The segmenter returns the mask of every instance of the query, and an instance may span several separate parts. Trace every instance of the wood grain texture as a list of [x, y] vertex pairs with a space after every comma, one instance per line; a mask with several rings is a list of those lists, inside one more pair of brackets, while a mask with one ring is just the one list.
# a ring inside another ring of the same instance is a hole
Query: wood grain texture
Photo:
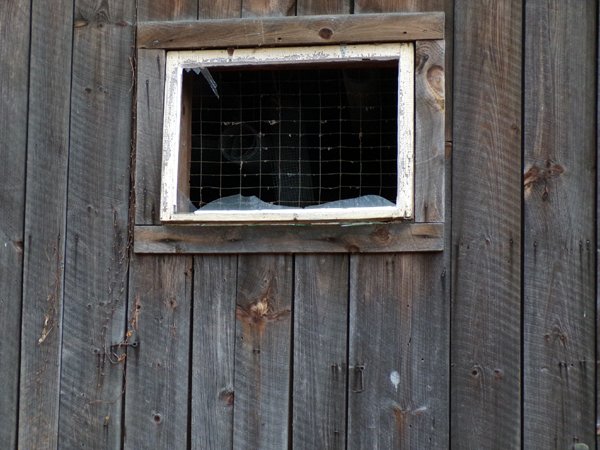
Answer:
[[348, 290], [348, 256], [344, 255], [295, 256], [294, 294], [293, 393], [293, 431], [292, 446], [296, 449], [345, 449], [346, 439], [347, 338]]
[[129, 303], [128, 332], [124, 342], [128, 344], [125, 411], [125, 432], [124, 448], [135, 450], [144, 448], [163, 449], [186, 449], [188, 438], [188, 394], [191, 308], [192, 300], [192, 257], [166, 257], [138, 256], [132, 262], [129, 294], [131, 299]]
[[521, 130], [521, 55], [522, 5], [520, 1], [505, 0], [484, 5], [462, 0], [456, 0], [454, 86], [454, 134], [452, 226], [453, 242], [453, 293], [451, 366], [452, 370], [451, 441], [456, 448], [520, 448], [521, 408], [520, 386], [521, 242]]
[[134, 251], [139, 253], [323, 253], [415, 252], [420, 251], [433, 252], [443, 250], [444, 226], [440, 223], [398, 223], [392, 224], [340, 226], [338, 225], [308, 225], [304, 226], [282, 225], [251, 225], [193, 226], [136, 226], [134, 234]]
[[593, 394], [595, 387], [595, 321], [593, 312], [595, 305], [595, 165], [595, 99], [596, 65], [597, 1], [541, 1], [526, 3], [524, 126], [524, 348], [523, 387], [524, 417], [523, 448], [569, 448], [576, 443], [585, 444], [591, 448], [595, 446], [595, 405]]
[[257, 448], [274, 450], [288, 447], [288, 418], [290, 386], [292, 300], [292, 257], [280, 255], [240, 255], [238, 263], [238, 285], [236, 315], [235, 371], [234, 379], [235, 399], [233, 428], [234, 432], [233, 449]]
[[160, 224], [160, 198], [162, 145], [163, 139], [163, 123], [165, 71], [165, 52], [161, 50], [138, 50], [137, 61], [136, 141], [135, 182], [135, 223], [148, 225], [153, 224]]
[[447, 360], [448, 352], [447, 331], [448, 327], [447, 284], [440, 257], [433, 258], [429, 255], [389, 255], [351, 256], [350, 285], [350, 332], [348, 396], [348, 447], [364, 449], [380, 448], [435, 449], [448, 448], [448, 435]]
[[295, 16], [296, 0], [242, 0], [242, 17], [280, 16]]
[[416, 222], [444, 222], [445, 194], [445, 139], [444, 118], [445, 114], [444, 41], [417, 41], [415, 48], [415, 195], [414, 217]]
[[340, 14], [350, 14], [351, 1], [345, 0], [296, 0], [296, 16], [315, 15]]
[[199, 10], [198, 19], [214, 19], [237, 18], [241, 17], [241, 8], [242, 0], [199, 0]]
[[233, 437], [233, 412], [237, 394], [234, 389], [235, 321], [237, 286], [237, 256], [212, 256], [199, 256], [194, 258], [194, 307], [193, 330], [193, 354], [191, 404], [191, 448], [199, 450], [210, 449], [232, 449]]
[[[63, 288], [67, 177], [67, 163], [69, 152], [69, 129], [72, 39], [72, 1], [56, 1], [50, 10], [45, 4], [36, 3], [31, 10], [31, 37], [30, 66], [37, 69], [30, 71], [27, 153], [27, 168], [24, 245], [23, 304], [21, 339], [20, 395], [19, 402], [19, 447], [24, 448], [57, 448], [57, 440]], [[65, 19], [56, 20], [57, 16]]]
[[[137, 3], [137, 21], [160, 20], [177, 20], [196, 19], [198, 14], [198, 0], [139, 0]], [[218, 3], [216, 0], [214, 3]]]
[[406, 14], [318, 16], [233, 19], [214, 21], [176, 22], [147, 22], [138, 24], [137, 44], [139, 48], [188, 49], [268, 46], [317, 45], [327, 44], [377, 42], [394, 42], [430, 39], [442, 39], [444, 35], [444, 15], [439, 13], [410, 13]]
[[0, 47], [0, 156], [2, 162], [0, 169], [0, 203], [2, 210], [0, 217], [0, 314], [0, 350], [4, 363], [0, 365], [0, 379], [4, 381], [0, 386], [0, 411], [4, 411], [0, 428], [0, 441], [8, 448], [16, 448], [17, 436], [19, 381], [19, 363], [23, 262], [23, 240], [25, 197], [25, 180], [27, 145], [27, 135], [30, 22], [30, 1], [15, 0], [0, 3], [0, 34], [3, 38], [3, 43]]
[[354, 0], [354, 9], [355, 13], [380, 13], [404, 11], [443, 11], [447, 2], [443, 0]]
[[120, 448], [122, 431], [123, 361], [115, 360], [112, 349], [125, 338], [128, 255], [128, 237], [129, 169], [132, 133], [131, 113], [134, 77], [132, 63], [134, 43], [135, 2], [82, 0], [75, 3], [75, 17], [71, 123], [68, 192], [65, 270], [65, 284], [59, 437], [59, 448]]
[[192, 89], [189, 84], [183, 83], [180, 104], [179, 151], [177, 179], [177, 212], [188, 213], [193, 206], [189, 200], [190, 196], [190, 177], [192, 150]]

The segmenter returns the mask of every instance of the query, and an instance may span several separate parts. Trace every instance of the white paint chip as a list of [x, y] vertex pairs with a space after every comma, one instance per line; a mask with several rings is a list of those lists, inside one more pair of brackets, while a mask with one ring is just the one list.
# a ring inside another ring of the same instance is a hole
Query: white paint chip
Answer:
[[396, 371], [392, 371], [390, 374], [390, 380], [392, 384], [393, 384], [396, 391], [397, 391], [399, 383], [400, 383], [400, 374]]

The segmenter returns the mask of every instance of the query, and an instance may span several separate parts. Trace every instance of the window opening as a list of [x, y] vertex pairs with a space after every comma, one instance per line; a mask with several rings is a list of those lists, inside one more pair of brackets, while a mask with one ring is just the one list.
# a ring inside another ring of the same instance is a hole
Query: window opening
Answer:
[[319, 68], [254, 70], [237, 72], [218, 70], [211, 73], [219, 89], [219, 98], [215, 95], [203, 76], [192, 71], [183, 74], [183, 83], [192, 86], [192, 142], [190, 164], [190, 200], [195, 208], [235, 209], [243, 207], [242, 197], [254, 197], [271, 205], [304, 208], [366, 196], [382, 205], [393, 206], [396, 199], [397, 183], [397, 66], [384, 67], [341, 68], [324, 66]]
[[167, 82], [161, 219], [193, 221], [298, 220], [319, 221], [379, 218], [406, 218], [412, 215], [413, 107], [413, 79], [412, 44], [377, 45], [209, 51], [187, 52], [169, 52], [167, 58]]

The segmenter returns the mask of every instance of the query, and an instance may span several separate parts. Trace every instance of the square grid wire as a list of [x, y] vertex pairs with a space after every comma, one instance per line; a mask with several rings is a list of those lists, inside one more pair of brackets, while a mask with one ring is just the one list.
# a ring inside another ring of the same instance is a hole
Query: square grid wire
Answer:
[[299, 68], [277, 67], [210, 71], [217, 87], [215, 93], [202, 75], [190, 72], [184, 74], [184, 82], [192, 85], [192, 148], [190, 168], [190, 199], [196, 208], [216, 200], [233, 195], [254, 196], [265, 202], [277, 205], [303, 207], [374, 194], [395, 203], [397, 185], [397, 67], [320, 66]]

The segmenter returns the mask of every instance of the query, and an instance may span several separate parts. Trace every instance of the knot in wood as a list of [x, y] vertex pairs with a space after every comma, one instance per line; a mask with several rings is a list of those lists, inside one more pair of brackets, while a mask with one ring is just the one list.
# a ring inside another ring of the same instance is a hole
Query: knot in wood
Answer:
[[320, 29], [318, 33], [321, 38], [327, 40], [331, 39], [334, 33], [333, 30], [327, 27], [324, 27]]
[[258, 318], [268, 315], [270, 308], [267, 297], [263, 297], [250, 306], [250, 311], [252, 315]]

